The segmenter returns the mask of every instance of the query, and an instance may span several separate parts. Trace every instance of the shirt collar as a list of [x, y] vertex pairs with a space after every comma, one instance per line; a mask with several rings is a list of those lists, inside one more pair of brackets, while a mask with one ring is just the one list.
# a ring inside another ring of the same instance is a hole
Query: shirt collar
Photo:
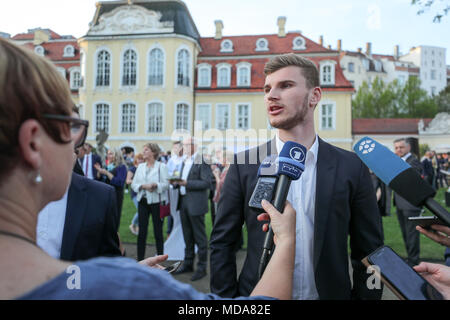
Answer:
[[406, 161], [406, 159], [408, 159], [411, 154], [410, 152], [408, 153], [402, 157], [401, 156], [402, 160]]
[[[305, 161], [312, 158], [313, 163], [316, 164], [317, 162], [318, 146], [319, 146], [317, 133], [313, 144], [310, 148], [310, 149], [307, 150], [306, 159]], [[276, 133], [276, 146], [278, 154], [279, 154], [282, 149], [284, 145], [284, 143], [279, 137], [278, 133]]]

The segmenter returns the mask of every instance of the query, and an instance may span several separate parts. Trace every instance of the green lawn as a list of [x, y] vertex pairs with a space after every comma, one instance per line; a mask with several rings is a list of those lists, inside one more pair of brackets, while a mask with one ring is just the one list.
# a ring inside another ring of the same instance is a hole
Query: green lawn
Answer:
[[[383, 223], [385, 239], [385, 244], [391, 247], [402, 257], [406, 257], [406, 250], [402, 238], [400, 229], [397, 218], [395, 214], [395, 208], [391, 208], [391, 216], [383, 217]], [[121, 223], [119, 231], [122, 242], [129, 243], [136, 243], [137, 237], [130, 232], [129, 226], [136, 210], [129, 194], [125, 194], [124, 198]], [[438, 244], [421, 235], [421, 259], [426, 260], [443, 260], [443, 256], [445, 248]], [[440, 204], [450, 210], [450, 208], [445, 206], [445, 202], [444, 198], [445, 188], [441, 188], [438, 192], [435, 198]], [[211, 216], [208, 212], [206, 216], [206, 226], [208, 239], [212, 228]], [[148, 243], [153, 244], [155, 243], [151, 219], [150, 218], [148, 237]], [[167, 226], [167, 219], [165, 219], [164, 226], [164, 235], [166, 234]], [[244, 247], [245, 249], [247, 240], [245, 234], [244, 239]], [[427, 214], [431, 214], [427, 209]]]

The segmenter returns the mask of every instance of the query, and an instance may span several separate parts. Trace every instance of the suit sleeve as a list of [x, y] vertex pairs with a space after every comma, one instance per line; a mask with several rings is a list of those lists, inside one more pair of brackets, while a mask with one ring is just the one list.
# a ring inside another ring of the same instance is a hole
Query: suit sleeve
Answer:
[[353, 271], [353, 282], [352, 297], [355, 299], [381, 299], [382, 291], [382, 287], [373, 289], [369, 289], [367, 283], [368, 279], [371, 275], [366, 272], [366, 267], [362, 264], [361, 260], [376, 249], [383, 245], [382, 226], [381, 216], [378, 209], [375, 192], [371, 181], [369, 172], [366, 166], [360, 161], [359, 179], [355, 187], [354, 197], [351, 200], [350, 240], [351, 256], [351, 260]]
[[116, 200], [116, 195], [114, 190], [112, 187], [108, 187], [109, 193], [108, 201], [104, 205], [108, 206], [105, 210], [105, 222], [103, 230], [101, 246], [99, 256], [120, 256], [121, 252], [119, 246], [119, 240], [117, 230], [118, 230], [117, 221], [118, 223], [118, 218]]
[[211, 252], [210, 259], [211, 276], [210, 281], [211, 292], [219, 295], [223, 297], [236, 297], [238, 294], [238, 289], [236, 259], [236, 248], [238, 247], [242, 231], [242, 227], [244, 220], [244, 213], [243, 208], [244, 198], [244, 194], [240, 184], [238, 165], [231, 165], [226, 176], [225, 180], [221, 193], [216, 214], [215, 223], [212, 231], [210, 245]]
[[200, 175], [199, 179], [188, 179], [186, 187], [186, 190], [197, 191], [205, 190], [210, 189], [211, 178], [212, 172], [211, 174], [211, 169], [209, 165], [203, 163], [203, 164], [200, 165]]

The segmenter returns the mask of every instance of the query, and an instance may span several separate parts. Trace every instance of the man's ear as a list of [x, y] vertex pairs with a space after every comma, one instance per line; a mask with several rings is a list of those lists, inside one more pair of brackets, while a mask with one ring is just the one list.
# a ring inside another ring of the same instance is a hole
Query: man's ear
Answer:
[[37, 170], [41, 167], [42, 161], [41, 153], [44, 141], [43, 140], [43, 129], [39, 122], [34, 119], [29, 119], [24, 122], [21, 126], [19, 130], [18, 135], [19, 148], [23, 156], [24, 160], [32, 169]]
[[312, 91], [310, 101], [310, 106], [314, 108], [318, 104], [321, 99], [322, 92], [320, 87], [314, 87]]

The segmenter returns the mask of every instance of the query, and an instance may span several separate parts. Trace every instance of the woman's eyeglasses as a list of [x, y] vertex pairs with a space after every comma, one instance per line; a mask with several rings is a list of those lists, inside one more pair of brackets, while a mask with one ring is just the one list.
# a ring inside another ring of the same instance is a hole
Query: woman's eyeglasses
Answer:
[[83, 145], [86, 138], [89, 125], [89, 121], [81, 119], [63, 115], [47, 114], [43, 114], [44, 118], [51, 120], [63, 121], [69, 123], [70, 127], [71, 137], [72, 141], [74, 141], [74, 145], [75, 149]]

